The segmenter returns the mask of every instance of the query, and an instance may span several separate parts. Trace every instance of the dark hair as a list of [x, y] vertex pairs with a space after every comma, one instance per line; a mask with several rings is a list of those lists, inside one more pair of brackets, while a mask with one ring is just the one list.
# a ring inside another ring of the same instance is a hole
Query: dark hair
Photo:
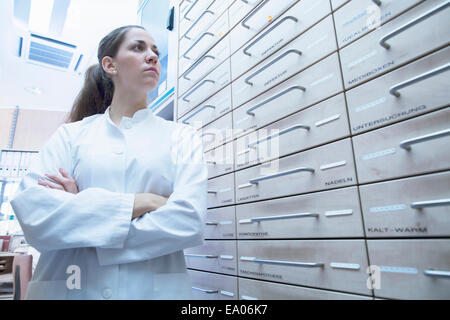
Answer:
[[96, 114], [100, 114], [105, 112], [107, 108], [111, 103], [114, 92], [114, 85], [112, 80], [105, 72], [101, 64], [102, 59], [106, 56], [114, 58], [116, 55], [120, 46], [124, 39], [126, 34], [130, 29], [135, 28], [146, 29], [138, 25], [128, 25], [116, 29], [112, 31], [101, 40], [98, 48], [97, 57], [99, 63], [91, 66], [87, 69], [85, 76], [85, 81], [83, 87], [77, 96], [75, 100], [70, 113], [66, 122], [73, 122], [81, 120], [86, 117]]

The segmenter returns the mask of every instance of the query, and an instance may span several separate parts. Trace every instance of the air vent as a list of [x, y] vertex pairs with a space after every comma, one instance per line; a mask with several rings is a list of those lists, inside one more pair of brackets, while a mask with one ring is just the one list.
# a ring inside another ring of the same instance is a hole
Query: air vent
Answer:
[[22, 56], [27, 62], [51, 68], [55, 68], [60, 70], [76, 72], [80, 71], [80, 65], [83, 59], [83, 55], [75, 44], [73, 44], [56, 39], [35, 34], [30, 32], [29, 37], [24, 38]]

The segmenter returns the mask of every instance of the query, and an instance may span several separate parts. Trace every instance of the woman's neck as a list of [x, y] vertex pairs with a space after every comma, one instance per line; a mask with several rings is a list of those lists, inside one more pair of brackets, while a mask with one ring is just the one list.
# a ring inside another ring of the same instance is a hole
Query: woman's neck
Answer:
[[142, 97], [137, 95], [134, 93], [125, 93], [115, 90], [113, 98], [110, 107], [110, 115], [111, 119], [115, 124], [119, 126], [123, 116], [132, 118], [136, 111], [143, 109], [147, 107], [146, 102], [146, 94]]

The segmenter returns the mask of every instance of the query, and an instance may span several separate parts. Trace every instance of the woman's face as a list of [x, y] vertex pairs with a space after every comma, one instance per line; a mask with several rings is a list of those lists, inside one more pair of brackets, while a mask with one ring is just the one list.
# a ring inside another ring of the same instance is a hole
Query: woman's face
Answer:
[[116, 86], [133, 91], [143, 91], [147, 92], [154, 89], [158, 85], [161, 69], [161, 65], [158, 58], [159, 53], [153, 39], [146, 30], [138, 28], [132, 28], [127, 32], [123, 41], [119, 48], [116, 56], [112, 59], [114, 67], [117, 73], [113, 74], [113, 79]]

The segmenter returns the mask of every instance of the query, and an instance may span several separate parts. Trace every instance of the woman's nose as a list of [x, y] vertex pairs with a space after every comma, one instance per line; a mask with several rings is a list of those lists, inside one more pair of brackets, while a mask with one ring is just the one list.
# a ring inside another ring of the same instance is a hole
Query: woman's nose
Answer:
[[151, 51], [147, 53], [146, 58], [146, 62], [148, 63], [153, 62], [151, 63], [156, 63], [158, 59], [158, 56], [152, 51]]

